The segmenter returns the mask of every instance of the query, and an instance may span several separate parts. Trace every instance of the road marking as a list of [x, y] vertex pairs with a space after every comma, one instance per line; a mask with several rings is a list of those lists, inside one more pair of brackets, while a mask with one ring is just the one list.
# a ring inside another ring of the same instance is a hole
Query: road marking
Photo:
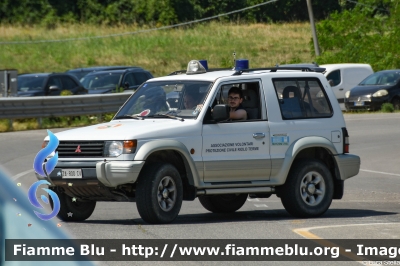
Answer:
[[293, 229], [292, 231], [301, 236], [305, 238], [310, 239], [319, 244], [324, 246], [331, 247], [339, 247], [339, 253], [344, 256], [352, 260], [360, 263], [364, 265], [366, 265], [362, 262], [365, 261], [365, 258], [359, 256], [353, 253], [347, 253], [345, 249], [335, 244], [334, 243], [324, 239], [310, 232], [311, 230], [320, 229], [330, 228], [341, 227], [357, 226], [380, 225], [399, 225], [400, 223], [369, 223], [365, 224], [353, 224], [339, 225], [321, 226], [302, 228]]
[[257, 198], [249, 198], [246, 200], [251, 201], [261, 201]]
[[254, 204], [255, 207], [269, 207], [265, 204]]
[[400, 176], [400, 174], [389, 173], [385, 172], [373, 171], [372, 170], [360, 169], [360, 171], [375, 173], [382, 174], [390, 175], [395, 176]]
[[11, 180], [15, 181], [19, 178], [23, 176], [32, 172], [34, 172], [34, 169], [30, 169], [30, 170], [25, 171], [13, 176], [12, 178], [11, 176]]

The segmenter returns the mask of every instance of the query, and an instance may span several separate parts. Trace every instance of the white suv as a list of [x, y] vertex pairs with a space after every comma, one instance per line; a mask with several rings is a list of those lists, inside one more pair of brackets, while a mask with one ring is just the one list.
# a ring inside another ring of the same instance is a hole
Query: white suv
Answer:
[[[150, 223], [169, 223], [177, 217], [183, 200], [193, 200], [197, 197], [207, 210], [217, 213], [231, 213], [242, 207], [248, 197], [265, 198], [277, 193], [288, 213], [298, 217], [314, 217], [323, 214], [330, 206], [332, 199], [341, 199], [344, 189], [344, 180], [358, 174], [360, 165], [360, 157], [349, 154], [348, 135], [344, 119], [334, 94], [320, 68], [294, 67], [277, 67], [260, 69], [206, 70], [199, 61], [191, 61], [186, 72], [176, 72], [168, 76], [148, 80], [129, 98], [110, 122], [62, 132], [55, 134], [59, 140], [57, 166], [47, 179], [61, 200], [61, 207], [58, 217], [66, 221], [86, 220], [92, 214], [97, 201], [134, 201], [143, 220]], [[242, 107], [247, 111], [247, 120], [229, 120], [228, 92], [231, 87], [239, 87], [243, 94]], [[197, 103], [194, 108], [186, 109], [184, 99], [187, 94], [197, 95]]]

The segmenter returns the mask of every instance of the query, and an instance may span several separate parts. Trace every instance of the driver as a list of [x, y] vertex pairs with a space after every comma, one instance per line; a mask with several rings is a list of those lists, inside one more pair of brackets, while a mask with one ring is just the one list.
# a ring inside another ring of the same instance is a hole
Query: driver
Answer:
[[184, 103], [185, 109], [195, 109], [197, 106], [199, 102], [200, 97], [199, 93], [191, 91], [187, 91], [184, 96]]
[[143, 104], [144, 109], [150, 109], [152, 114], [162, 111], [168, 111], [169, 109], [166, 100], [166, 94], [164, 90], [160, 87], [155, 87], [147, 90], [145, 94], [145, 101], [144, 106]]

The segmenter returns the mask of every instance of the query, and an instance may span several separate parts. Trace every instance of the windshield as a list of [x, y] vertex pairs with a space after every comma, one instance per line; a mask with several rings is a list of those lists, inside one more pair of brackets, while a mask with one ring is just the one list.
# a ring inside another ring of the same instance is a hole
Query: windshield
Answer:
[[395, 71], [391, 72], [387, 72], [375, 73], [371, 75], [365, 79], [359, 84], [361, 85], [392, 85], [396, 84], [400, 77], [400, 72], [398, 71]]
[[82, 85], [87, 89], [92, 90], [111, 88], [119, 89], [116, 87], [119, 85], [122, 74], [123, 73], [101, 73], [99, 74], [91, 74], [87, 75], [81, 79], [81, 81]]
[[46, 76], [18, 76], [17, 80], [18, 86], [18, 91], [26, 92], [27, 91], [39, 90], [43, 90], [43, 86], [46, 79]]
[[161, 82], [152, 82], [144, 83], [133, 95], [116, 115], [116, 118], [133, 116], [136, 117], [163, 117], [163, 115], [177, 116], [177, 117], [193, 119], [197, 117], [203, 105], [205, 98], [209, 91], [212, 85], [212, 83], [208, 81], [165, 81]]

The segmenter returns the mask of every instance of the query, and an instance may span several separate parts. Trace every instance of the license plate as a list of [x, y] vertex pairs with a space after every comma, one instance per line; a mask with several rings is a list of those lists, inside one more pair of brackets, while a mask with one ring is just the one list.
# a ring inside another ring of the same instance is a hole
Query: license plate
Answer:
[[354, 106], [364, 106], [364, 101], [360, 101], [362, 102], [354, 102]]
[[82, 170], [80, 169], [62, 169], [62, 178], [78, 178], [78, 179], [82, 178]]

